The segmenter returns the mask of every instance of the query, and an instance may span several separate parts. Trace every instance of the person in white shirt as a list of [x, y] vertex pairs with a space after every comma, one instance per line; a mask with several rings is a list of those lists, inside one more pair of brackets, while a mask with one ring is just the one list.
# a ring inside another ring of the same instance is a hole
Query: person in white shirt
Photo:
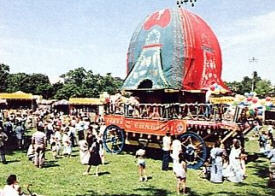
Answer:
[[174, 141], [173, 139], [171, 150], [172, 150], [171, 157], [173, 160], [173, 170], [175, 173], [175, 168], [179, 160], [179, 155], [182, 151], [182, 147], [181, 143], [179, 139], [179, 136], [175, 137]]
[[162, 147], [163, 153], [162, 167], [162, 171], [163, 170], [167, 171], [169, 166], [170, 153], [171, 147], [171, 138], [170, 133], [168, 130], [166, 134], [163, 138], [163, 149]]
[[62, 138], [63, 148], [63, 155], [70, 157], [72, 152], [72, 144], [69, 136], [68, 135], [69, 129], [67, 129], [64, 133]]
[[243, 181], [244, 177], [243, 171], [242, 171], [240, 158], [241, 152], [241, 148], [238, 140], [234, 139], [233, 142], [233, 146], [230, 153], [229, 157], [229, 161], [230, 167], [231, 172], [228, 178], [228, 180], [232, 182], [239, 183]]
[[6, 184], [4, 188], [1, 192], [0, 190], [0, 196], [17, 196], [22, 195], [20, 186], [18, 184], [17, 180], [16, 175], [10, 175], [7, 179], [7, 186]]
[[46, 134], [43, 132], [44, 130], [43, 124], [39, 123], [39, 127], [38, 125], [37, 130], [32, 136], [32, 143], [34, 147], [35, 151], [35, 166], [41, 168], [42, 168], [44, 161], [45, 155], [45, 151], [47, 143], [46, 144], [47, 139], [46, 138]]

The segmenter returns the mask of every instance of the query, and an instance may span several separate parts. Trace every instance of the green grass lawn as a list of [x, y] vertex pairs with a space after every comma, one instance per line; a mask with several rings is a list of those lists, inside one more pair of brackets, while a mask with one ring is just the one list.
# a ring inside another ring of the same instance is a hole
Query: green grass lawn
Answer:
[[[47, 161], [46, 167], [42, 169], [35, 168], [28, 160], [25, 153], [19, 152], [15, 152], [7, 157], [9, 164], [6, 165], [0, 164], [0, 187], [3, 187], [6, 179], [9, 174], [15, 174], [18, 176], [21, 186], [29, 183], [33, 185], [32, 190], [40, 194], [49, 196], [90, 195], [175, 195], [175, 178], [172, 171], [160, 171], [161, 161], [147, 158], [147, 166], [148, 175], [152, 177], [146, 182], [139, 182], [137, 170], [134, 156], [128, 153], [120, 155], [113, 155], [107, 154], [106, 158], [108, 164], [100, 168], [102, 174], [98, 177], [93, 175], [85, 176], [82, 175], [86, 167], [80, 164], [77, 148], [73, 153], [75, 156], [71, 158], [62, 158], [55, 161], [48, 150], [46, 157]], [[252, 196], [261, 195], [275, 195], [275, 190], [266, 188], [268, 176], [268, 168], [269, 162], [264, 158], [260, 157], [252, 161], [247, 164], [248, 178], [241, 184], [235, 184], [227, 181], [222, 184], [214, 184], [199, 177], [199, 171], [195, 170], [188, 170], [187, 183], [189, 195], [204, 195], [202, 196], [227, 195], [233, 196], [246, 195]], [[258, 145], [256, 141], [251, 141], [247, 143], [247, 149], [252, 156], [252, 151], [258, 151]]]

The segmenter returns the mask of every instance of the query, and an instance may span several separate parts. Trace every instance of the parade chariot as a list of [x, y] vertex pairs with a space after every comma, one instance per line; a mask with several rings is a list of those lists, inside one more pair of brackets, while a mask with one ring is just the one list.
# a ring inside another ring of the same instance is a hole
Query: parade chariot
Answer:
[[222, 103], [210, 104], [209, 98], [215, 91], [219, 94], [231, 93], [221, 79], [222, 64], [220, 47], [216, 37], [208, 25], [198, 16], [182, 8], [175, 9], [165, 9], [149, 15], [142, 24], [138, 26], [132, 37], [127, 54], [127, 75], [122, 88], [123, 92], [137, 99], [138, 103], [122, 102], [119, 96], [113, 101], [108, 100], [105, 105], [106, 113], [104, 117], [106, 128], [103, 134], [103, 141], [106, 151], [112, 153], [120, 153], [126, 144], [142, 144], [148, 147], [161, 148], [162, 138], [167, 132], [179, 138], [187, 158], [188, 167], [197, 169], [202, 166], [208, 157], [209, 150], [218, 140], [228, 148], [232, 139], [238, 137], [243, 141], [244, 135], [254, 126], [242, 120], [242, 111], [237, 107], [232, 110], [228, 105]]

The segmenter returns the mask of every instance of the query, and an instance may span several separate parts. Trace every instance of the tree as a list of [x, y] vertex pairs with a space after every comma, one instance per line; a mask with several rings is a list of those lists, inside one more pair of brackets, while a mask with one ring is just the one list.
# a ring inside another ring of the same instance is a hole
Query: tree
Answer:
[[55, 97], [55, 98], [60, 99], [67, 99], [71, 97], [99, 97], [99, 95], [103, 92], [107, 92], [110, 94], [114, 94], [122, 85], [122, 79], [118, 78], [112, 77], [110, 73], [109, 72], [106, 76], [102, 76], [99, 74], [95, 74], [90, 70], [86, 70], [82, 67], [72, 70], [61, 76], [64, 80], [64, 86], [57, 91]]
[[64, 83], [59, 82], [54, 84], [51, 84], [47, 75], [37, 73], [33, 74], [19, 73], [9, 74], [9, 66], [2, 64], [0, 66], [0, 91], [11, 92], [22, 91], [26, 93], [31, 93], [37, 95], [41, 95], [47, 99], [51, 98], [62, 99], [68, 99], [71, 97], [99, 97], [100, 93], [107, 92], [110, 94], [115, 94], [121, 87], [123, 83], [122, 79], [118, 77], [113, 77], [110, 72], [104, 76], [99, 74], [95, 74], [90, 70], [85, 70], [85, 68], [81, 67], [71, 70], [64, 74], [59, 77], [64, 78]]
[[62, 82], [59, 82], [52, 84], [52, 94], [50, 98], [54, 98], [57, 93], [57, 91], [63, 88], [64, 84]]
[[79, 97], [81, 95], [78, 87], [76, 84], [66, 84], [60, 89], [59, 89], [54, 97], [59, 100], [64, 99], [69, 99], [71, 97]]
[[0, 92], [5, 92], [7, 89], [7, 77], [8, 79], [10, 69], [8, 65], [2, 64], [0, 64]]
[[254, 91], [259, 95], [262, 96], [267, 96], [265, 95], [274, 93], [274, 87], [269, 80], [263, 80], [260, 76], [259, 77], [257, 72], [253, 72], [252, 74], [252, 78], [245, 76], [241, 82], [234, 81], [232, 82], [228, 82], [226, 83], [231, 90], [233, 92], [239, 94], [244, 94], [248, 92]]
[[270, 93], [275, 93], [271, 91], [274, 91], [274, 88], [269, 80], [261, 80], [257, 82], [256, 85], [255, 92], [260, 96], [265, 96]]
[[25, 90], [27, 90], [25, 86], [25, 81], [28, 76], [27, 74], [23, 73], [16, 73], [14, 74], [10, 74], [7, 79], [7, 92], [12, 93], [12, 92], [21, 91], [28, 92]]
[[53, 96], [53, 88], [49, 80], [48, 76], [47, 76], [43, 74], [31, 74], [31, 75], [24, 73], [18, 73], [14, 74], [10, 74], [8, 77], [7, 82], [7, 92], [11, 92], [22, 91], [26, 93], [31, 93], [37, 95], [41, 95], [45, 98], [49, 98]]

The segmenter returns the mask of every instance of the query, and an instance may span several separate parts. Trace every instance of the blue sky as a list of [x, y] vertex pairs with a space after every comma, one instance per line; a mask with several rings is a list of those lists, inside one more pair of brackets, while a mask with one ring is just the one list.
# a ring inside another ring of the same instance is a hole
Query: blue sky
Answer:
[[[176, 0], [0, 0], [0, 62], [10, 65], [12, 72], [43, 73], [49, 75], [52, 81], [56, 81], [60, 75], [71, 69], [82, 66], [95, 72], [103, 74], [110, 72], [115, 76], [125, 77], [126, 69], [126, 55], [130, 39], [136, 27], [149, 13], [168, 7], [176, 7]], [[228, 81], [241, 80], [243, 76], [250, 75], [255, 70], [264, 78], [275, 82], [274, 74], [275, 70], [275, 0], [197, 0], [198, 2], [194, 8], [185, 6], [206, 20], [216, 34], [222, 48], [223, 60], [223, 79]], [[250, 57], [256, 57], [258, 62], [249, 64]]]

